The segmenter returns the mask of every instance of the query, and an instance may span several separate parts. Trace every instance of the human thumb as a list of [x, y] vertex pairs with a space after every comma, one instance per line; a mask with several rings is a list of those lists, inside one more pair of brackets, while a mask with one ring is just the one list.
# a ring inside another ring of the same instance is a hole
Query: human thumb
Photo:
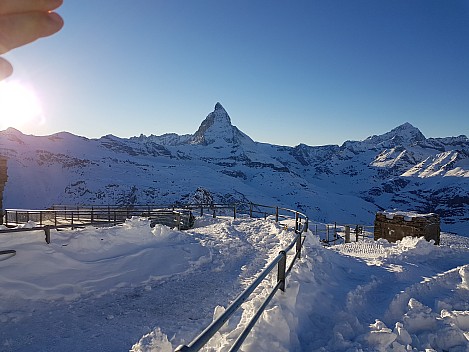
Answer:
[[12, 74], [13, 70], [13, 68], [11, 64], [6, 60], [0, 57], [0, 81], [8, 77]]

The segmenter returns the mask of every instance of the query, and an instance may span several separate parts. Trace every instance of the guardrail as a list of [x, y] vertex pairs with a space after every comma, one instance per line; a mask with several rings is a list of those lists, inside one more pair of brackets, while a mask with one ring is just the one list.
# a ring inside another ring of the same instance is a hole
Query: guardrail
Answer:
[[[286, 288], [286, 279], [297, 259], [301, 257], [301, 251], [305, 238], [302, 233], [308, 230], [308, 218], [302, 213], [284, 208], [273, 207], [256, 204], [250, 204], [259, 207], [271, 209], [276, 209], [275, 214], [277, 222], [280, 217], [288, 218], [284, 215], [279, 214], [279, 211], [290, 212], [294, 213], [295, 219], [295, 236], [293, 240], [287, 247], [280, 251], [276, 258], [265, 268], [252, 284], [247, 287], [230, 305], [223, 314], [210, 324], [206, 329], [187, 345], [181, 345], [174, 351], [179, 352], [192, 352], [199, 351], [227, 321], [249, 297], [253, 292], [274, 269], [277, 268], [277, 282], [267, 297], [248, 323], [229, 350], [230, 352], [239, 350], [244, 341], [276, 293], [279, 289], [285, 292]], [[295, 247], [296, 252], [287, 269], [287, 253]], [[250, 215], [253, 216], [252, 207], [250, 207]], [[263, 217], [267, 217], [266, 212]]]
[[363, 240], [367, 238], [373, 237], [374, 230], [373, 226], [358, 224], [348, 224], [342, 225], [335, 223], [331, 224], [321, 223], [314, 223], [309, 226], [313, 234], [318, 236], [324, 245], [333, 245], [342, 242], [348, 243], [352, 241], [358, 242], [360, 238]]
[[[105, 206], [105, 207], [95, 206], [91, 207], [73, 207], [44, 210], [12, 209], [8, 209], [4, 210], [4, 224], [9, 229], [0, 230], [0, 233], [35, 231], [43, 230], [45, 233], [45, 240], [49, 245], [51, 240], [50, 235], [50, 229], [77, 228], [88, 226], [112, 226], [125, 222], [126, 219], [135, 216], [141, 216], [148, 217], [151, 221], [150, 225], [154, 227], [156, 223], [167, 225], [173, 228], [183, 229], [187, 229], [191, 227], [194, 219], [190, 210], [184, 209], [173, 210], [164, 208], [162, 209], [156, 209], [149, 206], [123, 209], [118, 207]], [[28, 223], [31, 221], [37, 226], [29, 227], [23, 227], [11, 228], [14, 226], [20, 226]]]

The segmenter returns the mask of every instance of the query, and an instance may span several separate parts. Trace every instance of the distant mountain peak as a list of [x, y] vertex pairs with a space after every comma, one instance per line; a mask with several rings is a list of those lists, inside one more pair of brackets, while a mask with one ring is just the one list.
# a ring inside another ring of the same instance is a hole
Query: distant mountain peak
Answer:
[[251, 139], [232, 125], [230, 117], [227, 112], [219, 102], [217, 102], [213, 111], [207, 116], [191, 139], [191, 144], [211, 145], [212, 144], [227, 144], [240, 143], [241, 140], [246, 140], [252, 141]]
[[226, 112], [226, 110], [225, 110], [220, 102], [217, 102], [215, 106], [214, 110], [222, 110]]
[[400, 145], [411, 145], [426, 140], [426, 137], [422, 134], [420, 130], [408, 122], [404, 122], [406, 123], [400, 125], [388, 132], [381, 135], [375, 135], [367, 138], [364, 142], [376, 144], [388, 144], [390, 147]]

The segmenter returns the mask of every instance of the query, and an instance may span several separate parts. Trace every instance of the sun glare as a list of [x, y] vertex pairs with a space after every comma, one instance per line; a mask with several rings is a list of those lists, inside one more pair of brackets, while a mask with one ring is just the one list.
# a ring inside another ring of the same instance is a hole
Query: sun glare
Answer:
[[44, 123], [44, 118], [42, 108], [39, 100], [33, 88], [16, 81], [4, 81], [0, 83], [0, 130], [3, 130], [9, 127], [13, 127], [24, 132], [23, 129], [27, 129], [29, 131], [34, 130], [34, 127]]

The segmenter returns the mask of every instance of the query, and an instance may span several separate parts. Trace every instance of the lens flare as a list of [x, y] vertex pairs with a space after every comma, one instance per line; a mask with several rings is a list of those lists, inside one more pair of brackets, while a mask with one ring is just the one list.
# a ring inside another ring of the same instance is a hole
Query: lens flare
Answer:
[[44, 116], [41, 104], [33, 88], [27, 85], [17, 81], [4, 81], [0, 83], [0, 130], [3, 130], [9, 127], [13, 127], [20, 130], [26, 129], [30, 131], [34, 131], [34, 127], [44, 123]]

